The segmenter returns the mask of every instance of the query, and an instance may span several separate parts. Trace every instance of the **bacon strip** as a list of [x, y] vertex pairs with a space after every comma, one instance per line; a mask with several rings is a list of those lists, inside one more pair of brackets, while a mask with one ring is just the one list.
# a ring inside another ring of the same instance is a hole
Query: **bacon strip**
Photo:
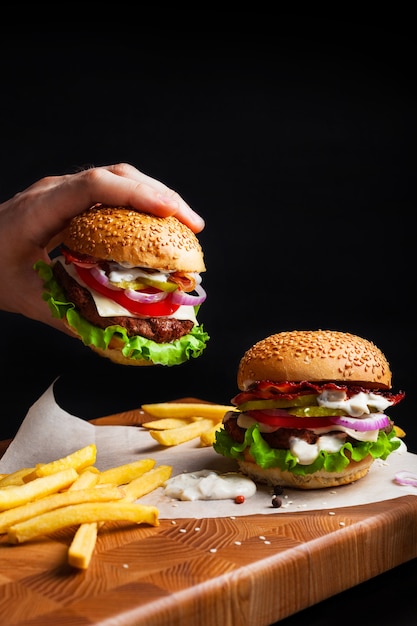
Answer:
[[271, 399], [276, 399], [291, 400], [303, 395], [315, 393], [319, 394], [328, 389], [345, 391], [348, 398], [361, 392], [368, 393], [370, 392], [381, 395], [391, 401], [394, 405], [399, 403], [405, 396], [405, 392], [392, 393], [388, 391], [384, 390], [366, 388], [359, 385], [348, 385], [332, 383], [313, 383], [306, 381], [294, 382], [284, 381], [277, 383], [269, 381], [261, 381], [252, 385], [249, 389], [238, 394], [230, 401], [233, 405], [238, 406], [250, 400]]

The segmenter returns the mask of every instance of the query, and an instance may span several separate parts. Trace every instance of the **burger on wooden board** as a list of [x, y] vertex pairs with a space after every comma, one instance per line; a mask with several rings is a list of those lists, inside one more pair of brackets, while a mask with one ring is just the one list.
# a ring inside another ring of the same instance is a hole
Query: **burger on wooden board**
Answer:
[[201, 355], [209, 337], [197, 320], [198, 309], [206, 298], [200, 274], [206, 270], [202, 249], [196, 235], [175, 217], [158, 217], [125, 207], [114, 207], [98, 204], [72, 219], [64, 235], [59, 255], [48, 265], [40, 261], [34, 265], [44, 282], [45, 292], [43, 296], [55, 317], [62, 318], [74, 334], [100, 355], [124, 365], [176, 365]]
[[400, 402], [405, 394], [391, 392], [391, 369], [383, 353], [370, 341], [350, 333], [328, 330], [285, 331], [270, 336], [253, 345], [243, 356], [238, 366], [237, 381], [240, 392], [232, 400], [238, 411], [225, 413], [222, 431], [217, 433], [214, 448], [219, 454], [236, 459], [241, 470], [257, 482], [302, 489], [314, 489], [332, 487], [351, 483], [365, 476], [376, 458], [385, 459], [402, 444], [398, 436], [404, 434], [386, 414], [386, 410]]

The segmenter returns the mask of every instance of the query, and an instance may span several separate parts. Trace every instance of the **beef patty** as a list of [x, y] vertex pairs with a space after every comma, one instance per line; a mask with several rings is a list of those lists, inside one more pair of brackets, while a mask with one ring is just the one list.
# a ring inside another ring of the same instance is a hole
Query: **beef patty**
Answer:
[[146, 318], [123, 316], [101, 317], [98, 312], [93, 298], [88, 290], [82, 286], [67, 273], [61, 262], [57, 261], [53, 267], [54, 276], [62, 288], [68, 300], [74, 304], [78, 312], [92, 324], [104, 329], [109, 326], [119, 325], [125, 328], [129, 337], [139, 335], [159, 343], [169, 343], [189, 333], [194, 325], [193, 321], [164, 317], [154, 317]]

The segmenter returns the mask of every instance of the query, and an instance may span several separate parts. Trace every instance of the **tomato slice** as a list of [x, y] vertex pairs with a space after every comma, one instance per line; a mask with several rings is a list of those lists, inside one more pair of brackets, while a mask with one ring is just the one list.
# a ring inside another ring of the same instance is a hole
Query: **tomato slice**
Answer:
[[172, 302], [172, 298], [171, 293], [167, 293], [166, 297], [161, 301], [153, 303], [143, 303], [130, 299], [126, 294], [124, 290], [115, 289], [111, 289], [98, 282], [87, 268], [76, 265], [74, 265], [77, 272], [80, 277], [87, 286], [117, 303], [135, 315], [146, 317], [166, 317], [178, 310], [179, 305]]
[[247, 411], [247, 414], [255, 420], [262, 423], [279, 428], [300, 429], [311, 429], [325, 427], [330, 427], [334, 424], [329, 417], [316, 417], [312, 418], [306, 417], [300, 417], [292, 416], [282, 409], [272, 409], [267, 412], [261, 411]]

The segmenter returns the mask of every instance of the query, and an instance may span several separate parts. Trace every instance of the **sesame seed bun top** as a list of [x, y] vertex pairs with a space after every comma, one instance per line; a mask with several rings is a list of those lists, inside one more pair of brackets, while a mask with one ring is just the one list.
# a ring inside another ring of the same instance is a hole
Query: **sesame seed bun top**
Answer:
[[345, 382], [371, 388], [390, 389], [392, 376], [389, 365], [383, 353], [371, 341], [349, 333], [327, 330], [317, 330], [315, 331], [290, 331], [274, 334], [254, 344], [243, 356], [238, 367], [237, 381], [239, 389], [246, 390], [252, 382], [268, 380], [275, 382], [289, 381], [294, 382], [306, 381], [315, 382]]
[[202, 248], [196, 236], [188, 227], [173, 216], [163, 218], [140, 212], [127, 207], [112, 207], [100, 205], [95, 205], [88, 210], [72, 219], [64, 234], [62, 243], [72, 251], [89, 255], [101, 260], [106, 260], [138, 267], [146, 267], [168, 271], [201, 272], [205, 270]]

